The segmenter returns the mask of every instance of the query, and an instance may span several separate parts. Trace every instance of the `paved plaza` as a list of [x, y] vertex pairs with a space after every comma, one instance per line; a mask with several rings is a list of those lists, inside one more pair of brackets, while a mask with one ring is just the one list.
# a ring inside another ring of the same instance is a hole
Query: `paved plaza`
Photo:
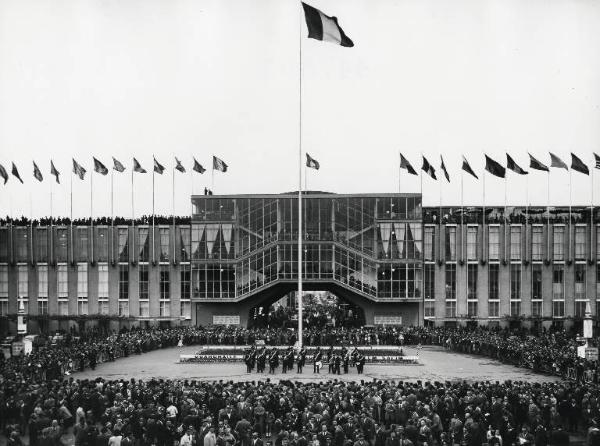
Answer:
[[[188, 346], [181, 348], [172, 348], [154, 351], [141, 355], [136, 355], [121, 359], [111, 363], [100, 364], [96, 369], [73, 374], [74, 378], [94, 379], [100, 377], [107, 379], [148, 379], [153, 378], [219, 380], [243, 381], [269, 378], [273, 380], [285, 379], [296, 381], [312, 381], [333, 378], [325, 368], [319, 375], [313, 374], [312, 363], [306, 366], [303, 374], [291, 373], [284, 374], [278, 373], [274, 375], [253, 373], [247, 375], [244, 363], [221, 363], [217, 364], [179, 363], [179, 354], [193, 354], [199, 350], [200, 346]], [[351, 368], [349, 374], [336, 375], [335, 378], [346, 380], [360, 380], [385, 379], [411, 381], [419, 380], [430, 381], [461, 380], [492, 380], [557, 381], [557, 377], [535, 374], [529, 370], [507, 365], [485, 357], [448, 352], [438, 347], [425, 347], [419, 352], [414, 347], [404, 348], [405, 355], [420, 355], [420, 365], [366, 365], [364, 375], [358, 375], [355, 368]]]

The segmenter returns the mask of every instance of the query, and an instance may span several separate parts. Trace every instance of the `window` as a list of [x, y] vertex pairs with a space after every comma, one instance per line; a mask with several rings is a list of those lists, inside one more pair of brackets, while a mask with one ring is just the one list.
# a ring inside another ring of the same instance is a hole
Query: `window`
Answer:
[[491, 317], [495, 318], [499, 317], [499, 301], [490, 301], [488, 302], [489, 308], [489, 317]]
[[79, 298], [88, 297], [88, 272], [87, 263], [77, 263], [77, 297]]
[[129, 262], [128, 236], [128, 228], [118, 228], [118, 258], [119, 262]]
[[4, 227], [0, 227], [0, 262], [9, 262], [9, 235], [8, 228]]
[[60, 228], [56, 230], [57, 237], [56, 248], [56, 258], [57, 262], [68, 262], [68, 234], [67, 229], [62, 229]]
[[48, 232], [46, 228], [37, 228], [36, 235], [36, 260], [39, 262], [44, 263], [48, 262], [48, 238], [47, 236]]
[[68, 316], [69, 314], [68, 301], [64, 300], [60, 300], [59, 302], [58, 300], [58, 309], [59, 315], [64, 316]]
[[488, 243], [489, 245], [488, 254], [489, 260], [499, 260], [500, 250], [499, 230], [499, 226], [489, 226], [489, 239]]
[[425, 301], [424, 304], [424, 317], [427, 318], [431, 318], [435, 317], [435, 301]]
[[13, 233], [15, 238], [16, 256], [16, 260], [19, 262], [28, 262], [29, 234], [29, 228], [25, 227], [18, 227], [13, 230]]
[[8, 299], [0, 299], [0, 316], [7, 316], [8, 314]]
[[456, 301], [446, 301], [445, 304], [445, 309], [446, 317], [451, 318], [457, 317], [456, 316]]
[[553, 301], [553, 317], [557, 318], [561, 318], [565, 316], [565, 302], [563, 301]]
[[585, 284], [586, 278], [585, 264], [576, 264], [574, 273], [575, 275], [575, 300], [582, 299], [586, 299], [586, 288]]
[[129, 315], [129, 301], [127, 300], [119, 300], [118, 305], [118, 315], [121, 316], [128, 317]]
[[170, 302], [168, 301], [160, 301], [159, 312], [160, 310], [160, 316], [163, 317], [169, 317], [170, 315]]
[[139, 304], [139, 316], [142, 317], [149, 317], [149, 301], [145, 300], [147, 301], [140, 301]]
[[159, 260], [162, 262], [168, 262], [170, 257], [169, 252], [170, 252], [169, 247], [170, 236], [168, 228], [159, 228], [160, 248], [160, 255]]
[[0, 265], [0, 298], [7, 298], [8, 296], [8, 266], [6, 265]]
[[99, 309], [99, 313], [102, 315], [108, 315], [109, 313], [109, 302], [106, 300], [99, 300], [98, 305]]
[[425, 300], [431, 300], [435, 299], [435, 264], [425, 264], [424, 267], [425, 280], [424, 287], [425, 294], [424, 297]]
[[521, 300], [521, 264], [510, 264], [510, 280], [511, 284], [510, 299], [513, 300]]
[[468, 276], [467, 279], [468, 288], [467, 299], [477, 299], [477, 289], [478, 269], [477, 264], [468, 264], [467, 273]]
[[541, 261], [543, 258], [543, 227], [538, 225], [532, 226], [532, 246], [531, 257], [532, 261]]
[[43, 300], [38, 299], [37, 303], [38, 305], [38, 315], [47, 315], [48, 313], [48, 301], [47, 299], [43, 299]]
[[467, 226], [467, 260], [477, 260], [477, 251], [478, 239], [477, 234], [478, 228], [475, 226]]
[[456, 264], [447, 264], [445, 268], [445, 296], [446, 300], [456, 300]]
[[554, 226], [553, 243], [553, 259], [556, 261], [560, 261], [564, 260], [564, 242], [565, 226]]
[[149, 244], [149, 232], [148, 228], [138, 228], [138, 260], [141, 262], [148, 262], [149, 260], [150, 245]]
[[521, 226], [510, 226], [510, 259], [513, 260], [521, 260]]
[[170, 282], [169, 265], [161, 265], [160, 268], [159, 289], [160, 291], [160, 299], [164, 300], [168, 300], [170, 297]]
[[584, 301], [575, 301], [575, 317], [582, 318], [585, 316], [585, 312], [588, 301], [582, 300]]
[[75, 257], [78, 261], [82, 262], [86, 262], [88, 260], [88, 256], [89, 234], [88, 227], [78, 227], [76, 231], [77, 248]]
[[425, 248], [424, 256], [425, 261], [433, 261], [435, 258], [435, 226], [425, 226], [424, 231], [424, 250]]
[[144, 300], [149, 300], [149, 273], [147, 264], [140, 264], [138, 270], [139, 279], [138, 277], [139, 291], [139, 299]]
[[107, 264], [98, 264], [98, 299], [109, 298], [109, 273]]
[[181, 265], [180, 274], [180, 295], [182, 300], [186, 300], [191, 298], [191, 265]]
[[[119, 298], [124, 300], [129, 299], [129, 272], [128, 265], [119, 265]], [[118, 314], [121, 315], [121, 313]]]
[[532, 305], [532, 316], [538, 318], [543, 316], [543, 301], [539, 300], [537, 301], [533, 301], [533, 299], [531, 303]]
[[97, 234], [95, 249], [95, 254], [98, 262], [108, 262], [108, 248], [109, 244], [108, 229], [105, 227], [99, 227], [95, 229]]
[[478, 302], [476, 301], [468, 301], [467, 304], [467, 309], [468, 317], [476, 317], [478, 313]]
[[600, 259], [600, 225], [598, 226], [596, 226], [596, 257], [599, 261]]
[[18, 298], [28, 298], [28, 265], [18, 265]]
[[499, 264], [489, 264], [488, 271], [488, 282], [489, 290], [488, 292], [489, 300], [499, 300]]
[[513, 316], [517, 316], [521, 315], [521, 301], [511, 301], [510, 304], [510, 315]]
[[579, 225], [575, 227], [575, 260], [585, 260], [586, 256], [586, 232], [587, 228], [584, 226], [579, 226]]
[[532, 300], [542, 300], [543, 296], [542, 293], [542, 264], [532, 264]]
[[553, 300], [564, 300], [564, 265], [553, 265]]
[[87, 315], [88, 313], [88, 300], [86, 299], [78, 299], [78, 315]]
[[447, 226], [446, 229], [445, 252], [446, 261], [456, 261], [456, 226]]
[[190, 237], [191, 227], [179, 227], [180, 235], [180, 242], [181, 262], [190, 261]]
[[38, 265], [38, 298], [47, 298], [48, 296], [48, 265]]
[[186, 319], [191, 319], [191, 305], [190, 301], [183, 301], [183, 299], [180, 303], [180, 316]]
[[57, 266], [57, 294], [58, 298], [68, 298], [68, 270], [67, 265], [63, 264]]

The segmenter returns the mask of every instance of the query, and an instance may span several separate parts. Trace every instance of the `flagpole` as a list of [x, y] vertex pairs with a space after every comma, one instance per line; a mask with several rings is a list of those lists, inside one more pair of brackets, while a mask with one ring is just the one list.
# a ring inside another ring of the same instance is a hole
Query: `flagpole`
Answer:
[[[441, 254], [442, 246], [441, 241], [442, 219], [442, 189], [443, 191], [442, 185], [442, 181], [440, 178], [439, 187], [439, 210], [438, 221], [439, 227], [438, 232], [438, 238], [439, 252], [438, 257], [441, 258]], [[440, 154], [440, 160], [441, 158], [443, 164], [443, 160]]]
[[483, 206], [482, 227], [482, 231], [483, 237], [482, 244], [483, 258], [486, 259], [487, 250], [486, 233], [486, 196], [485, 192], [486, 192], [485, 170], [484, 168], [482, 177], [483, 183]]
[[298, 169], [298, 180], [299, 184], [298, 199], [298, 296], [297, 300], [298, 310], [298, 348], [302, 348], [303, 342], [303, 298], [302, 269], [302, 181], [302, 32], [302, 17], [300, 14], [299, 29], [299, 105], [299, 124]]
[[154, 264], [155, 258], [154, 246], [155, 218], [155, 168], [156, 161], [153, 153], [153, 158], [152, 181], [152, 235], [151, 239], [152, 247], [152, 261]]
[[528, 181], [529, 176], [528, 173], [525, 175], [526, 179], [526, 193], [525, 214], [525, 260], [528, 260], [528, 216], [529, 194], [529, 179]]
[[72, 187], [73, 179], [73, 172], [71, 172], [70, 181], [70, 217], [71, 223], [72, 225], [73, 215], [73, 191]]
[[569, 250], [568, 252], [569, 256], [569, 260], [571, 260], [572, 250], [571, 246], [571, 242], [572, 236], [571, 238], [572, 224], [572, 169], [569, 169], [569, 217], [568, 232], [569, 230], [568, 237]]
[[550, 258], [550, 204], [550, 172], [548, 169], [547, 174], [547, 254], [549, 260]]
[[114, 184], [113, 186], [114, 179], [114, 169], [115, 168], [111, 169], [111, 225], [114, 218]]
[[90, 169], [90, 198], [91, 196], [90, 205], [90, 218], [91, 236], [90, 234], [91, 240], [91, 258], [93, 262], [94, 256], [94, 244], [93, 217], [93, 177], [95, 169], [94, 165], [94, 169]]
[[132, 224], [134, 220], [134, 170], [132, 167], [131, 174], [131, 214]]
[[464, 214], [464, 208], [463, 210], [464, 202], [464, 177], [463, 170], [461, 170], [461, 250], [460, 257], [461, 261], [463, 258], [463, 242], [462, 238], [463, 234]]
[[174, 262], [176, 259], [176, 249], [175, 244], [176, 246], [175, 225], [175, 167], [173, 167], [172, 172], [172, 214], [173, 236], [173, 241], [174, 239], [173, 248], [173, 257], [172, 261]]
[[398, 192], [401, 193], [401, 169], [402, 171], [401, 164], [401, 154], [399, 151], [399, 162], [398, 179]]
[[594, 202], [594, 173], [595, 167], [592, 167], [591, 172], [591, 190], [590, 213], [590, 237], [589, 241], [590, 251], [590, 260], [592, 260], [593, 252], [592, 248], [593, 232], [593, 224]]

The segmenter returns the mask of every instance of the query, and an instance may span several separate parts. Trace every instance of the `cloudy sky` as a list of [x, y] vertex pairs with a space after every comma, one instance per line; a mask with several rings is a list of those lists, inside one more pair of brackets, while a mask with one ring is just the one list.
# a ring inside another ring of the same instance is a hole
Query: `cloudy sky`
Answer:
[[[397, 192], [399, 150], [418, 168], [422, 153], [437, 167], [442, 152], [452, 177], [449, 185], [423, 179], [424, 204], [435, 206], [441, 198], [445, 204], [460, 204], [460, 160], [463, 153], [477, 172], [483, 174], [483, 152], [504, 162], [506, 150], [524, 167], [528, 165], [527, 151], [549, 164], [549, 150], [569, 161], [571, 150], [591, 164], [593, 151], [600, 152], [600, 3], [593, 0], [315, 0], [310, 4], [337, 18], [356, 46], [350, 49], [307, 39], [299, 1], [268, 0], [3, 0], [0, 4], [0, 163], [8, 169], [14, 160], [26, 184], [22, 185], [13, 178], [0, 188], [0, 214], [49, 215], [51, 192], [54, 215], [68, 215], [72, 156], [90, 171], [94, 155], [110, 167], [112, 155], [121, 160], [129, 170], [114, 177], [115, 215], [131, 215], [131, 159], [133, 155], [151, 172], [153, 155], [168, 168], [163, 176], [156, 176], [156, 213], [172, 213], [172, 157], [178, 156], [190, 170], [193, 155], [208, 168], [214, 153], [229, 164], [230, 172], [214, 174], [214, 193], [277, 193], [298, 188], [299, 100], [299, 49], [302, 45], [302, 148], [320, 161], [322, 169], [308, 172], [308, 188], [340, 193]], [[175, 173], [175, 213], [189, 213], [192, 187], [196, 193], [212, 183], [210, 168], [204, 175]], [[94, 216], [110, 214], [110, 176], [93, 175]], [[152, 174], [135, 175], [135, 213], [151, 211]], [[90, 215], [90, 173], [83, 182], [73, 179], [74, 216]], [[555, 205], [569, 202], [569, 173], [555, 170], [551, 176], [551, 199]], [[535, 173], [529, 177], [529, 202], [546, 204], [547, 174]], [[573, 204], [589, 204], [592, 187], [590, 178], [573, 173]], [[525, 204], [526, 179], [509, 176], [507, 194], [509, 204]], [[504, 181], [486, 176], [487, 204], [504, 204]], [[464, 204], [479, 204], [482, 200], [482, 183], [464, 177]], [[401, 176], [401, 191], [418, 192], [420, 179]], [[61, 185], [51, 184], [49, 176], [50, 158], [61, 172]], [[34, 159], [47, 177], [39, 184], [32, 177]], [[595, 202], [600, 204], [600, 169], [595, 178]]]

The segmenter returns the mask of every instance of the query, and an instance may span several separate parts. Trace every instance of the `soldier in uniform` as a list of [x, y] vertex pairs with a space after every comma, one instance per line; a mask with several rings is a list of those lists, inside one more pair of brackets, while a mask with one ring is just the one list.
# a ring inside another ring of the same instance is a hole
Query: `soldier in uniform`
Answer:
[[359, 374], [363, 374], [364, 370], [365, 358], [365, 356], [359, 353], [358, 357], [357, 358], [357, 373]]
[[304, 347], [302, 347], [298, 354], [297, 373], [302, 373], [304, 364], [305, 364], [306, 358], [307, 353]]
[[257, 356], [257, 372], [260, 373], [264, 373], [265, 369], [266, 361], [266, 351], [264, 347], [263, 347]]
[[323, 354], [319, 347], [317, 347], [313, 359], [313, 372], [315, 373], [319, 373], [320, 371], [321, 362], [323, 357]]
[[348, 373], [349, 369], [350, 356], [350, 352], [344, 347], [342, 351], [343, 367], [345, 375], [346, 374]]
[[279, 362], [279, 354], [277, 349], [273, 348], [269, 356], [269, 373], [274, 374]]
[[285, 354], [284, 361], [284, 369], [287, 370], [293, 370], [294, 356], [294, 354], [292, 346], [290, 346]]

